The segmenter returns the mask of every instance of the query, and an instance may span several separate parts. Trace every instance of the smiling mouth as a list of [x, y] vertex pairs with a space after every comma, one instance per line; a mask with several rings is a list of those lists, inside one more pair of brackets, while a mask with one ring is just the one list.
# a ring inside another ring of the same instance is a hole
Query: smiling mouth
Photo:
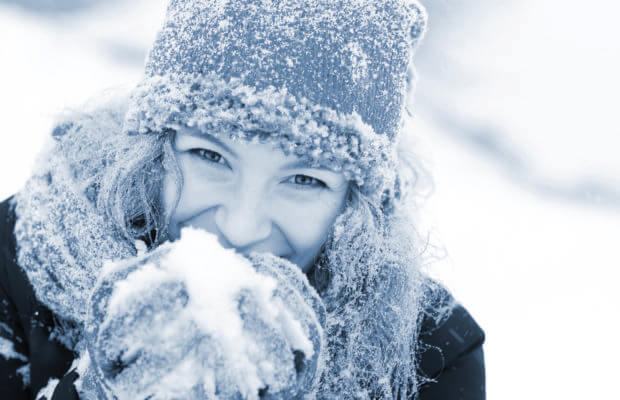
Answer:
[[288, 254], [282, 255], [278, 255], [268, 251], [250, 251], [252, 252], [243, 253], [243, 255], [247, 257], [248, 255], [253, 253], [260, 254], [269, 254], [276, 257], [284, 259], [291, 262], [292, 256], [293, 255]]

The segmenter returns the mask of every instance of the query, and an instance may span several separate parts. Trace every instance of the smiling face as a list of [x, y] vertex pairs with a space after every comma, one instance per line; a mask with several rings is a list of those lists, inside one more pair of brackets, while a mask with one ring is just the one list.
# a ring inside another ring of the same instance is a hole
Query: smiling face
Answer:
[[[297, 264], [305, 272], [311, 267], [322, 246], [333, 223], [342, 210], [348, 193], [349, 183], [342, 173], [308, 165], [299, 158], [292, 155], [286, 155], [271, 143], [254, 143], [209, 135], [190, 128], [183, 128], [176, 133], [173, 146], [183, 180], [182, 187], [176, 208], [172, 212], [168, 233], [174, 238], [178, 238], [182, 227], [188, 226], [203, 229], [218, 236], [221, 245], [244, 254], [252, 252], [268, 252]], [[177, 199], [176, 185], [172, 173], [168, 173], [164, 181], [163, 203], [169, 210]]]

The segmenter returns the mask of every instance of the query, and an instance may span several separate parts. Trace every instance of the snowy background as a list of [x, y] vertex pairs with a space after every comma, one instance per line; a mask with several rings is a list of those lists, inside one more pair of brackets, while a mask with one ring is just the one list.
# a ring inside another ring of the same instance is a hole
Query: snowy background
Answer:
[[[620, 3], [610, 0], [592, 0], [587, 3], [570, 0], [521, 0], [505, 1], [425, 0], [430, 14], [429, 32], [417, 55], [419, 78], [415, 126], [427, 139], [419, 144], [435, 176], [435, 190], [429, 202], [437, 232], [449, 254], [435, 266], [435, 274], [445, 282], [485, 329], [488, 399], [610, 398], [616, 391], [617, 361], [620, 357], [618, 313], [620, 269], [620, 126], [616, 111], [620, 103], [620, 24]], [[0, 198], [9, 196], [21, 187], [57, 113], [83, 102], [112, 87], [131, 87], [141, 76], [143, 59], [164, 14], [163, 0], [0, 0], [0, 112], [5, 140], [0, 147]]]

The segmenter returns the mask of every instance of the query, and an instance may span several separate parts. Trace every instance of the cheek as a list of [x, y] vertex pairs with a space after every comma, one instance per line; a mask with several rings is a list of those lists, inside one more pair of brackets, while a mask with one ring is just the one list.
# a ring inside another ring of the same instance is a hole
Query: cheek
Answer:
[[161, 199], [165, 210], [169, 213], [174, 214], [175, 203], [177, 200], [177, 185], [175, 177], [173, 173], [167, 172], [164, 178], [163, 182], [163, 186], [161, 194], [162, 198]]
[[179, 157], [178, 164], [182, 179], [180, 183], [180, 192], [177, 194], [177, 182], [173, 173], [168, 173], [164, 179], [162, 197], [167, 211], [170, 212], [170, 229], [173, 234], [178, 225], [210, 205], [211, 200], [210, 195], [215, 191], [208, 185], [208, 179], [205, 179], [190, 168], [184, 163], [182, 157]]
[[295, 258], [298, 264], [303, 264], [302, 268], [316, 256], [324, 243], [331, 228], [335, 220], [342, 211], [344, 200], [334, 196], [334, 198], [326, 199], [320, 199], [317, 201], [301, 204], [290, 205], [287, 207], [283, 205], [279, 210], [288, 210], [282, 213], [278, 223], [281, 228], [284, 232], [288, 241], [293, 248], [296, 254]]
[[167, 172], [163, 181], [163, 186], [161, 194], [161, 199], [165, 210], [169, 217], [168, 234], [173, 238], [178, 238], [179, 235], [178, 216], [179, 205], [181, 200], [177, 191], [177, 177], [172, 172]]

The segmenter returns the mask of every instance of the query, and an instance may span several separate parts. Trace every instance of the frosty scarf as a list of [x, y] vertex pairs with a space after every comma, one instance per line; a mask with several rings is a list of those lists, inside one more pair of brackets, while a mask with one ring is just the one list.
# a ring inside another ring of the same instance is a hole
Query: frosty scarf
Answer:
[[88, 194], [92, 177], [84, 176], [103, 168], [101, 157], [96, 156], [105, 137], [119, 131], [120, 115], [113, 107], [90, 115], [79, 115], [70, 122], [58, 126], [52, 135], [56, 138], [41, 155], [31, 177], [14, 199], [16, 216], [15, 234], [17, 246], [17, 261], [25, 272], [39, 300], [58, 316], [81, 326], [86, 319], [88, 298], [104, 261], [120, 259], [135, 255], [134, 245], [119, 239], [111, 225], [96, 209]]

